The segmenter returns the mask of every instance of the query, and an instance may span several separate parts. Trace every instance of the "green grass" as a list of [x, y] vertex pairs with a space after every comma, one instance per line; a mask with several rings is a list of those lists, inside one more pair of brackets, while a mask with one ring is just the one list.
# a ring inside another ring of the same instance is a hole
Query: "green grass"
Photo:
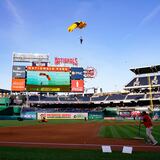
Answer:
[[[89, 150], [67, 149], [50, 149], [42, 148], [44, 149], [36, 148], [30, 148], [10, 147], [0, 147], [0, 160], [49, 160], [53, 159], [58, 160], [104, 160], [125, 160], [123, 159], [132, 160], [152, 160], [154, 157], [154, 160], [159, 160], [160, 154], [160, 153], [154, 153], [150, 152], [148, 155], [146, 152], [133, 152], [133, 154], [123, 154], [119, 152], [107, 153], [102, 153], [101, 149], [97, 150]], [[138, 136], [138, 125], [134, 122], [139, 122], [137, 121], [130, 121], [129, 125], [122, 125], [121, 122], [128, 122], [128, 120], [126, 121], [118, 121], [120, 120], [115, 121], [93, 120], [85, 122], [84, 120], [49, 120], [47, 124], [57, 124], [78, 123], [92, 123], [96, 122], [104, 124], [105, 123], [109, 124], [109, 126], [102, 126], [100, 130], [100, 136], [104, 137], [121, 138], [132, 138]], [[35, 120], [26, 120], [22, 121], [12, 120], [0, 120], [0, 127], [15, 126], [33, 125], [37, 125], [42, 124]], [[160, 126], [154, 126], [153, 133], [156, 139], [160, 142]], [[145, 129], [143, 125], [141, 128], [141, 136], [145, 138]]]
[[[83, 120], [77, 120], [79, 119], [75, 120], [67, 119], [68, 120], [62, 119], [51, 119], [53, 120], [48, 120], [47, 124], [61, 124], [76, 123], [95, 123], [93, 122], [100, 123], [105, 123], [103, 122], [111, 124], [114, 123], [121, 124], [122, 121], [122, 123], [124, 122], [128, 122], [132, 124], [138, 123], [140, 121], [136, 120], [89, 120], [86, 122]], [[21, 121], [15, 120], [0, 120], [0, 127], [18, 126], [34, 125], [42, 124], [37, 120], [25, 120]], [[156, 123], [160, 121], [155, 121], [157, 122], [153, 122]]]
[[[113, 120], [89, 120], [86, 122], [83, 120], [62, 120], [56, 119], [54, 120], [50, 120], [46, 123], [49, 124], [60, 124], [79, 123], [105, 123], [110, 125], [108, 126], [103, 126], [101, 127], [99, 135], [103, 137], [118, 138], [124, 138], [131, 139], [135, 137], [139, 137], [138, 125], [139, 121], [129, 120]], [[12, 120], [0, 120], [0, 127], [18, 126], [35, 125], [40, 125], [41, 123], [37, 120], [26, 120], [22, 121]], [[153, 130], [153, 134], [158, 141], [160, 142], [160, 126], [156, 125], [155, 125]], [[145, 128], [142, 124], [140, 131], [140, 135], [141, 137], [145, 137]], [[129, 122], [129, 124], [128, 125], [120, 124], [124, 122]], [[159, 122], [157, 121], [158, 122], [153, 122], [155, 123]]]
[[[140, 131], [140, 136], [139, 135], [139, 129], [137, 125], [119, 125], [121, 124], [117, 125], [103, 126], [102, 126], [100, 130], [100, 136], [104, 137], [115, 138], [122, 138], [131, 139], [135, 137], [140, 137], [144, 137], [144, 139], [146, 135], [145, 131], [145, 127], [143, 126], [141, 126]], [[153, 135], [156, 139], [157, 140], [160, 142], [160, 126], [154, 126], [153, 131]]]
[[[21, 121], [15, 120], [0, 120], [0, 127], [4, 127], [17, 126], [22, 126], [33, 125], [37, 125], [42, 124], [37, 120], [25, 120]], [[47, 124], [62, 124], [77, 123], [92, 123], [96, 122], [97, 123], [101, 123], [105, 121], [103, 120], [88, 120], [87, 122], [82, 119], [83, 120], [73, 119], [52, 119], [48, 120]]]
[[9, 147], [0, 147], [0, 160], [125, 160], [123, 159], [130, 160], [152, 160], [154, 157], [154, 160], [159, 160], [160, 154], [160, 153], [154, 153], [150, 152], [148, 155], [146, 152], [133, 152], [133, 154], [123, 154], [119, 152], [107, 153], [101, 153], [103, 152], [99, 149], [100, 150], [88, 150], [68, 149], [51, 149], [29, 148]]
[[[33, 125], [37, 125], [42, 124], [37, 120], [25, 120], [21, 121], [15, 120], [0, 120], [0, 127], [4, 127], [15, 126], [20, 126]], [[48, 120], [47, 124], [61, 124], [76, 123], [85, 123], [85, 121], [83, 120]]]

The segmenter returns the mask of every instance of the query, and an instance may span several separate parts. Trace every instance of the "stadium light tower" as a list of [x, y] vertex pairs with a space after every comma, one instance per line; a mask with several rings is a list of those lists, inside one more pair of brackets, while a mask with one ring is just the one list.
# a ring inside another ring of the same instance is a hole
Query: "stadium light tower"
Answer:
[[[149, 88], [150, 102], [150, 108], [149, 108], [153, 114], [154, 110], [153, 99], [152, 91], [153, 85], [152, 87], [153, 82], [151, 81], [151, 77], [149, 73], [148, 76], [148, 80]], [[157, 66], [152, 66], [150, 67], [151, 73], [157, 73], [159, 71], [160, 67], [159, 65]]]
[[150, 75], [148, 73], [148, 78], [149, 90], [150, 104], [150, 108], [149, 108], [152, 113], [154, 109], [153, 102], [152, 89], [152, 85]]

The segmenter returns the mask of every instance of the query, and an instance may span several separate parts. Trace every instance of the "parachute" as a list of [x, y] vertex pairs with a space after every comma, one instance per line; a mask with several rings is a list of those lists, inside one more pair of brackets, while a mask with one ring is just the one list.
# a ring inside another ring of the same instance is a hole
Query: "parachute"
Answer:
[[74, 22], [73, 24], [68, 27], [68, 31], [71, 32], [75, 29], [77, 28], [81, 29], [85, 27], [86, 27], [87, 24], [86, 23], [82, 21], [77, 21], [79, 22]]

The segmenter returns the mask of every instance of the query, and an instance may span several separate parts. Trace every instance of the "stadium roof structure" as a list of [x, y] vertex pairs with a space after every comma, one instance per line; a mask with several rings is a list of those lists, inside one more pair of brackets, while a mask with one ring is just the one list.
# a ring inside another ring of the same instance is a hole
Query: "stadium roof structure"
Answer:
[[156, 66], [145, 67], [139, 68], [129, 69], [137, 75], [144, 74], [155, 73], [160, 71], [160, 65], [156, 65]]
[[4, 89], [0, 89], [0, 93], [10, 93], [12, 91]]

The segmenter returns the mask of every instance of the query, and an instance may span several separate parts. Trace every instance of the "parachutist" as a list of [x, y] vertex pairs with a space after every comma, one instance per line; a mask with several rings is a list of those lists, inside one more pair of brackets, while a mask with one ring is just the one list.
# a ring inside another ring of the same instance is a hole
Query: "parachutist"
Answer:
[[81, 36], [80, 38], [80, 42], [82, 45], [83, 41], [83, 38]]
[[[78, 28], [78, 29], [82, 29], [86, 27], [87, 23], [82, 21], [77, 21], [79, 22], [75, 22], [68, 27], [68, 32], [72, 32], [74, 30]], [[81, 45], [83, 43], [83, 39], [81, 35], [80, 40]]]

